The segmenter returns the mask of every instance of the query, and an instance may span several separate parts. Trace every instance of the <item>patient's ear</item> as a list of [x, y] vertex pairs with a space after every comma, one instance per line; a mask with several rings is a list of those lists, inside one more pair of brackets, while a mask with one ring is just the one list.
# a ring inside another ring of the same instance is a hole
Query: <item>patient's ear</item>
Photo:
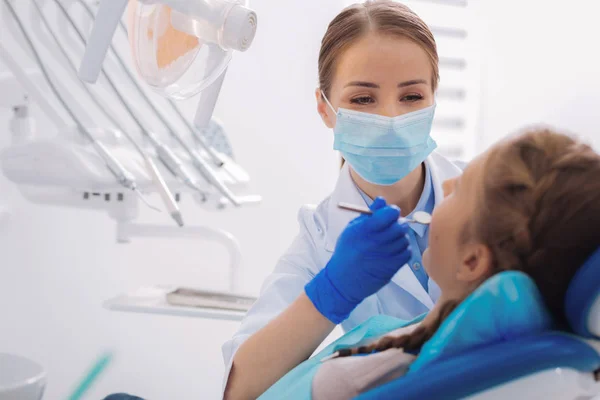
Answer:
[[462, 261], [457, 271], [457, 280], [467, 283], [481, 281], [487, 275], [488, 275], [492, 267], [492, 255], [490, 250], [486, 245], [479, 243], [472, 243], [464, 246], [462, 257]]

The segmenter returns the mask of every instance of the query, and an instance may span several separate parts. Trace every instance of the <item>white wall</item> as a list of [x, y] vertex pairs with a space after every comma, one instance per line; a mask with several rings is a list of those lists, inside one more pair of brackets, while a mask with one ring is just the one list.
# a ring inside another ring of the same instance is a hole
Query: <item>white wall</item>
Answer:
[[509, 0], [505, 1], [473, 0], [468, 3], [477, 17], [481, 35], [480, 40], [484, 45], [482, 55], [485, 67], [482, 75], [483, 94], [482, 99], [483, 109], [480, 122], [482, 137], [481, 146], [486, 147], [504, 135], [531, 124], [544, 123], [573, 132], [600, 147], [600, 114], [597, 109], [600, 104], [600, 55], [598, 44], [600, 29], [597, 19], [598, 3], [585, 0]]
[[[17, 353], [36, 359], [47, 368], [49, 383], [46, 398], [52, 400], [64, 398], [97, 355], [105, 349], [114, 349], [116, 359], [87, 397], [96, 400], [114, 391], [128, 391], [154, 399], [218, 398], [223, 371], [220, 345], [236, 331], [237, 323], [115, 313], [101, 309], [101, 303], [107, 298], [142, 285], [161, 283], [183, 283], [217, 290], [226, 288], [226, 254], [218, 245], [196, 241], [139, 240], [127, 245], [115, 244], [115, 224], [105, 214], [37, 206], [26, 202], [11, 183], [0, 175], [0, 202], [12, 211], [11, 219], [0, 228], [0, 351]], [[216, 112], [228, 129], [237, 159], [251, 173], [253, 189], [265, 197], [261, 207], [212, 214], [196, 210], [191, 202], [183, 203], [187, 223], [205, 224], [229, 230], [240, 240], [243, 252], [243, 281], [246, 292], [257, 293], [261, 282], [297, 232], [296, 214], [300, 204], [318, 201], [329, 193], [337, 175], [337, 157], [331, 149], [333, 136], [323, 126], [314, 109], [314, 89], [316, 85], [316, 62], [320, 40], [327, 23], [339, 8], [336, 2], [307, 1], [299, 2], [274, 2], [270, 0], [254, 0], [253, 5], [259, 16], [259, 29], [254, 45], [247, 53], [237, 55], [231, 65]], [[0, 110], [0, 147], [8, 145], [8, 110]], [[0, 23], [3, 42], [13, 43], [8, 28]], [[141, 220], [157, 222], [160, 218], [149, 211], [143, 213]], [[26, 1], [17, 5], [27, 15]]]
[[[236, 330], [236, 323], [112, 313], [99, 307], [106, 298], [141, 285], [159, 283], [184, 283], [224, 290], [226, 255], [217, 245], [201, 242], [136, 241], [128, 245], [115, 245], [114, 223], [103, 214], [37, 206], [27, 203], [7, 180], [0, 176], [0, 202], [12, 211], [11, 219], [0, 228], [0, 351], [16, 352], [40, 361], [48, 370], [49, 384], [46, 399], [63, 399], [97, 354], [106, 348], [115, 349], [116, 360], [88, 396], [95, 400], [113, 391], [129, 391], [154, 399], [217, 398], [223, 370], [219, 345]], [[337, 159], [331, 150], [331, 134], [323, 128], [314, 110], [313, 90], [316, 83], [316, 60], [320, 39], [328, 22], [343, 2], [310, 0], [300, 2], [253, 0], [253, 6], [259, 14], [259, 32], [251, 50], [234, 58], [216, 111], [228, 128], [238, 161], [249, 170], [256, 191], [264, 196], [264, 203], [258, 208], [213, 214], [197, 211], [189, 201], [184, 210], [190, 222], [222, 227], [237, 235], [244, 252], [244, 284], [247, 291], [257, 293], [260, 283], [297, 231], [295, 213], [301, 203], [316, 202], [328, 193], [335, 179]], [[600, 95], [600, 64], [596, 50], [600, 27], [595, 20], [595, 4], [586, 0], [559, 1], [525, 0], [473, 0], [471, 6], [478, 17], [485, 41], [481, 130], [483, 147], [524, 124], [545, 121], [578, 132], [599, 142], [598, 131]], [[9, 144], [7, 129], [0, 128], [0, 147]], [[7, 127], [8, 111], [0, 110], [0, 127]], [[149, 212], [143, 213], [142, 221], [158, 220]], [[2, 41], [10, 39], [2, 26]]]

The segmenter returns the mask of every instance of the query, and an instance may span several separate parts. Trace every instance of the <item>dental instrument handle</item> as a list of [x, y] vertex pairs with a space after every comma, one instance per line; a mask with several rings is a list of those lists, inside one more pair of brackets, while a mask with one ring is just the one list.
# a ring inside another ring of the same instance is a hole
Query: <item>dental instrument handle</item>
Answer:
[[181, 213], [175, 199], [171, 193], [166, 183], [160, 174], [155, 164], [150, 157], [146, 156], [144, 159], [147, 168], [153, 176], [154, 181], [158, 183], [158, 189], [159, 193], [163, 200], [163, 202], [167, 207], [168, 211], [172, 217], [180, 227], [184, 225]]
[[186, 185], [200, 193], [203, 197], [205, 199], [207, 195], [198, 185], [197, 181], [184, 165], [176, 154], [168, 147], [159, 141], [156, 137], [156, 135], [150, 132], [146, 132], [146, 136], [151, 142], [155, 150], [158, 157], [166, 168], [170, 170], [173, 175], [180, 178]]
[[124, 168], [124, 167], [108, 150], [104, 145], [97, 140], [93, 140], [92, 143], [96, 150], [104, 160], [108, 168], [116, 178], [119, 184], [135, 192], [139, 199], [147, 206], [157, 212], [161, 212], [163, 211], [151, 204], [139, 189], [132, 174]]
[[216, 175], [216, 174], [207, 163], [196, 151], [192, 150], [193, 161], [198, 167], [209, 182], [217, 188], [231, 203], [237, 207], [241, 205], [240, 201], [238, 199]]
[[176, 176], [180, 177], [185, 184], [191, 188], [199, 192], [206, 197], [206, 193], [202, 190], [200, 188], [197, 181], [171, 149], [164, 144], [160, 144], [156, 149], [157, 154], [163, 162]]
[[342, 202], [338, 203], [338, 208], [349, 211], [357, 212], [363, 214], [371, 215], [373, 212], [367, 207], [366, 207], [355, 205], [348, 203], [347, 203]]
[[97, 152], [101, 157], [108, 167], [108, 168], [115, 176], [120, 184], [125, 187], [132, 190], [137, 190], [137, 185], [133, 176], [130, 172], [126, 170], [124, 166], [118, 161], [100, 141], [96, 140], [92, 140], [92, 144]]
[[[402, 217], [398, 220], [403, 223], [415, 223], [425, 225], [429, 225], [431, 221], [431, 215], [425, 212], [421, 211], [414, 212], [414, 217], [410, 219], [404, 218]], [[374, 214], [369, 208], [343, 202], [339, 202], [337, 206], [341, 209], [349, 211], [357, 212], [363, 214], [369, 215]]]
[[241, 205], [237, 198], [229, 189], [218, 177], [211, 167], [202, 157], [197, 151], [189, 147], [185, 141], [178, 135], [174, 132], [172, 132], [173, 136], [188, 154], [191, 158], [194, 165], [209, 183], [215, 187], [226, 198], [237, 207]]
[[104, 160], [109, 169], [113, 174], [121, 185], [131, 190], [135, 191], [139, 198], [149, 207], [157, 212], [161, 212], [160, 209], [150, 204], [143, 194], [139, 190], [134, 177], [108, 150], [102, 143], [97, 140], [93, 140], [92, 144], [96, 150]]
[[[168, 147], [162, 143], [158, 141], [154, 141], [154, 145], [156, 153], [159, 158], [163, 163], [175, 176], [179, 176], [187, 185], [197, 190], [198, 190], [196, 181], [193, 177], [185, 167], [179, 157]], [[153, 137], [152, 133], [149, 137]]]
[[84, 82], [95, 83], [100, 73], [105, 58], [112, 41], [116, 29], [128, 4], [128, 0], [104, 0], [99, 2], [99, 7], [85, 51], [84, 56], [79, 69], [79, 76]]

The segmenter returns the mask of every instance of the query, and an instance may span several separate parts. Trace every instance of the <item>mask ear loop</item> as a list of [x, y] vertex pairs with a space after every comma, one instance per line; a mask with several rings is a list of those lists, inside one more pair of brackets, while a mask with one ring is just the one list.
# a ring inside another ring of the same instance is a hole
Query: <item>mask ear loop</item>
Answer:
[[336, 116], [337, 114], [337, 112], [332, 105], [325, 94], [324, 93], [322, 89], [321, 91], [321, 95], [327, 104], [334, 113]]

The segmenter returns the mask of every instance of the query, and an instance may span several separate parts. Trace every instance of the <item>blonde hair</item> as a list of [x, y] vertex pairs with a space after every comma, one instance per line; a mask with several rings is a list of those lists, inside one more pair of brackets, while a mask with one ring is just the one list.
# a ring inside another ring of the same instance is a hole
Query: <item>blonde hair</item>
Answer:
[[393, 35], [410, 39], [423, 48], [429, 57], [432, 69], [431, 85], [434, 92], [437, 88], [439, 77], [439, 60], [436, 43], [433, 34], [425, 23], [408, 7], [400, 3], [389, 0], [371, 1], [355, 4], [345, 9], [332, 20], [323, 38], [318, 61], [319, 85], [320, 89], [328, 96], [330, 91], [337, 61], [343, 52], [357, 40], [370, 32]]

